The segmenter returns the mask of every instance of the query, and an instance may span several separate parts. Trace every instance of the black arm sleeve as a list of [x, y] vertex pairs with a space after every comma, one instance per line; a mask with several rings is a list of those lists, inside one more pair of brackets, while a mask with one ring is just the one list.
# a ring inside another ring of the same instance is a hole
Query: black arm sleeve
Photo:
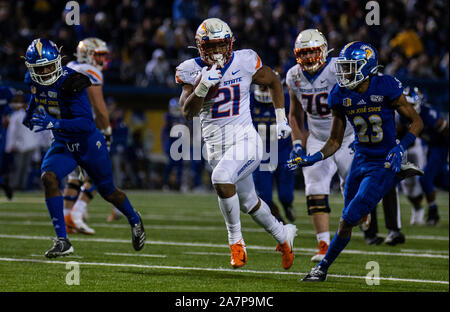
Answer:
[[71, 97], [75, 95], [91, 85], [90, 79], [85, 75], [80, 73], [73, 73], [65, 79], [61, 86], [61, 90], [64, 96]]

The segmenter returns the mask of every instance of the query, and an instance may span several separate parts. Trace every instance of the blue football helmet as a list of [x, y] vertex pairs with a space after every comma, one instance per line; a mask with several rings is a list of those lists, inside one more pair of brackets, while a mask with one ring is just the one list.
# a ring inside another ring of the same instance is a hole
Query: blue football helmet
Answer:
[[361, 42], [356, 41], [347, 44], [341, 51], [337, 59], [335, 64], [337, 80], [339, 86], [349, 89], [353, 89], [372, 75], [376, 74], [379, 69], [377, 52], [371, 45]]
[[41, 85], [50, 85], [57, 81], [57, 80], [62, 74], [62, 70], [60, 49], [56, 45], [54, 42], [44, 38], [40, 38], [32, 41], [27, 50], [25, 57], [25, 63], [29, 71], [32, 80]]

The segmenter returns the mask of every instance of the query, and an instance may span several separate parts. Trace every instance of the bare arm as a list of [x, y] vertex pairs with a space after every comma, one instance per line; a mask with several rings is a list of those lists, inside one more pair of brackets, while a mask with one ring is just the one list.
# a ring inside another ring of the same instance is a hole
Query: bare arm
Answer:
[[419, 136], [423, 129], [423, 122], [421, 118], [417, 113], [410, 103], [407, 102], [405, 97], [402, 93], [402, 95], [393, 101], [392, 106], [401, 116], [405, 118], [411, 122], [408, 131], [412, 133], [415, 137]]
[[278, 76], [270, 67], [264, 65], [252, 76], [252, 82], [256, 84], [267, 86], [269, 90], [273, 103], [275, 109], [280, 108], [284, 108], [284, 99], [283, 88], [280, 80]]
[[95, 116], [95, 123], [98, 129], [102, 130], [110, 128], [109, 114], [104, 99], [101, 85], [90, 85], [87, 89], [88, 98], [94, 110]]
[[306, 140], [308, 136], [308, 132], [305, 128], [304, 124], [306, 123], [304, 119], [305, 115], [302, 105], [293, 92], [289, 89], [290, 104], [289, 119], [289, 124], [292, 130], [291, 137], [292, 135], [292, 141], [301, 140], [304, 148], [306, 148]]
[[194, 92], [194, 87], [189, 84], [183, 84], [182, 91], [179, 102], [183, 116], [188, 120], [192, 120], [194, 116], [195, 116], [199, 113], [204, 102], [204, 97], [198, 97]]
[[342, 143], [345, 131], [346, 125], [346, 118], [344, 114], [336, 110], [332, 110], [332, 123], [331, 128], [330, 135], [328, 139], [325, 144], [320, 151], [323, 155], [323, 159], [327, 158], [335, 153], [340, 147]]

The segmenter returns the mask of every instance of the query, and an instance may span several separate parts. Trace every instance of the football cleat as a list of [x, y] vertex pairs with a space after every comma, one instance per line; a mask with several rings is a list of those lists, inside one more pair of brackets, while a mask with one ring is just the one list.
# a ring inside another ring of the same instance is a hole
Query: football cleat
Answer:
[[238, 268], [243, 266], [246, 264], [247, 260], [246, 246], [241, 239], [236, 243], [232, 245], [230, 245], [231, 255], [231, 259], [230, 263], [233, 268]]
[[66, 256], [72, 254], [74, 250], [70, 242], [67, 238], [53, 238], [51, 239], [55, 242], [52, 248], [47, 251], [46, 250], [45, 257], [49, 258], [53, 258], [61, 256]]
[[405, 241], [405, 236], [399, 231], [390, 231], [384, 242], [389, 245], [391, 246], [395, 246], [395, 245], [404, 243]]
[[286, 217], [290, 222], [294, 222], [296, 217], [294, 209], [292, 206], [283, 206], [285, 213]]
[[[89, 235], [93, 235], [95, 234], [95, 230], [91, 228], [81, 219], [77, 220], [72, 217], [71, 213], [68, 213], [65, 217], [66, 229], [69, 228], [69, 233], [80, 233]], [[71, 230], [74, 229], [75, 231]]]
[[440, 219], [439, 215], [437, 211], [438, 210], [429, 210], [428, 212], [428, 216], [426, 222], [427, 225], [434, 226], [437, 224]]
[[411, 214], [410, 224], [413, 225], [421, 225], [425, 224], [424, 219], [423, 221], [425, 209], [422, 206], [422, 208], [418, 210], [412, 209]]
[[371, 245], [380, 245], [384, 240], [383, 238], [375, 235], [376, 236], [370, 237], [366, 237], [365, 240], [366, 244]]
[[327, 272], [322, 270], [320, 266], [315, 266], [317, 267], [312, 268], [311, 272], [306, 275], [302, 280], [302, 281], [307, 282], [321, 282], [325, 281], [327, 276]]
[[282, 244], [278, 244], [275, 249], [276, 251], [280, 251], [282, 254], [282, 267], [287, 270], [292, 266], [294, 259], [293, 244], [295, 236], [297, 236], [297, 227], [292, 224], [291, 224], [284, 225], [285, 229], [286, 229], [287, 233], [286, 241]]
[[325, 256], [328, 250], [329, 245], [324, 241], [320, 241], [319, 244], [318, 251], [311, 259], [312, 262], [320, 262]]
[[397, 174], [396, 172], [396, 177], [401, 180], [402, 180], [409, 177], [418, 176], [422, 176], [424, 175], [424, 171], [412, 163], [408, 162], [406, 162], [401, 164], [401, 168], [399, 172]]
[[362, 221], [359, 226], [360, 228], [363, 232], [368, 230], [370, 226], [371, 222], [371, 215], [369, 214], [362, 218]]
[[139, 223], [135, 224], [131, 226], [132, 238], [132, 243], [135, 250], [137, 251], [141, 250], [144, 246], [146, 238], [146, 234], [144, 228], [142, 220], [142, 218], [139, 212], [137, 212], [138, 215], [140, 220]]

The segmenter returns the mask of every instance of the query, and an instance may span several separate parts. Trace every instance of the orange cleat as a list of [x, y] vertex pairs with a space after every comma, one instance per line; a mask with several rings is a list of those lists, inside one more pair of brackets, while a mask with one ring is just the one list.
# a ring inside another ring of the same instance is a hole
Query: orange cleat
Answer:
[[293, 242], [297, 232], [297, 229], [295, 225], [291, 224], [286, 224], [288, 225], [285, 225], [287, 233], [287, 237], [286, 241], [282, 244], [278, 244], [275, 249], [276, 251], [280, 251], [282, 254], [282, 264], [283, 268], [287, 270], [292, 266], [294, 259], [293, 246]]
[[325, 256], [327, 252], [329, 245], [324, 241], [320, 241], [319, 244], [318, 251], [311, 259], [312, 262], [320, 262]]
[[91, 228], [85, 223], [81, 220], [74, 220], [71, 215], [71, 213], [68, 213], [65, 217], [66, 228], [66, 232], [70, 234], [71, 233], [80, 233], [89, 235], [93, 235], [95, 234], [95, 230]]
[[232, 245], [230, 245], [231, 255], [231, 264], [233, 268], [238, 268], [244, 266], [247, 261], [246, 245], [244, 245], [242, 239], [236, 243]]

